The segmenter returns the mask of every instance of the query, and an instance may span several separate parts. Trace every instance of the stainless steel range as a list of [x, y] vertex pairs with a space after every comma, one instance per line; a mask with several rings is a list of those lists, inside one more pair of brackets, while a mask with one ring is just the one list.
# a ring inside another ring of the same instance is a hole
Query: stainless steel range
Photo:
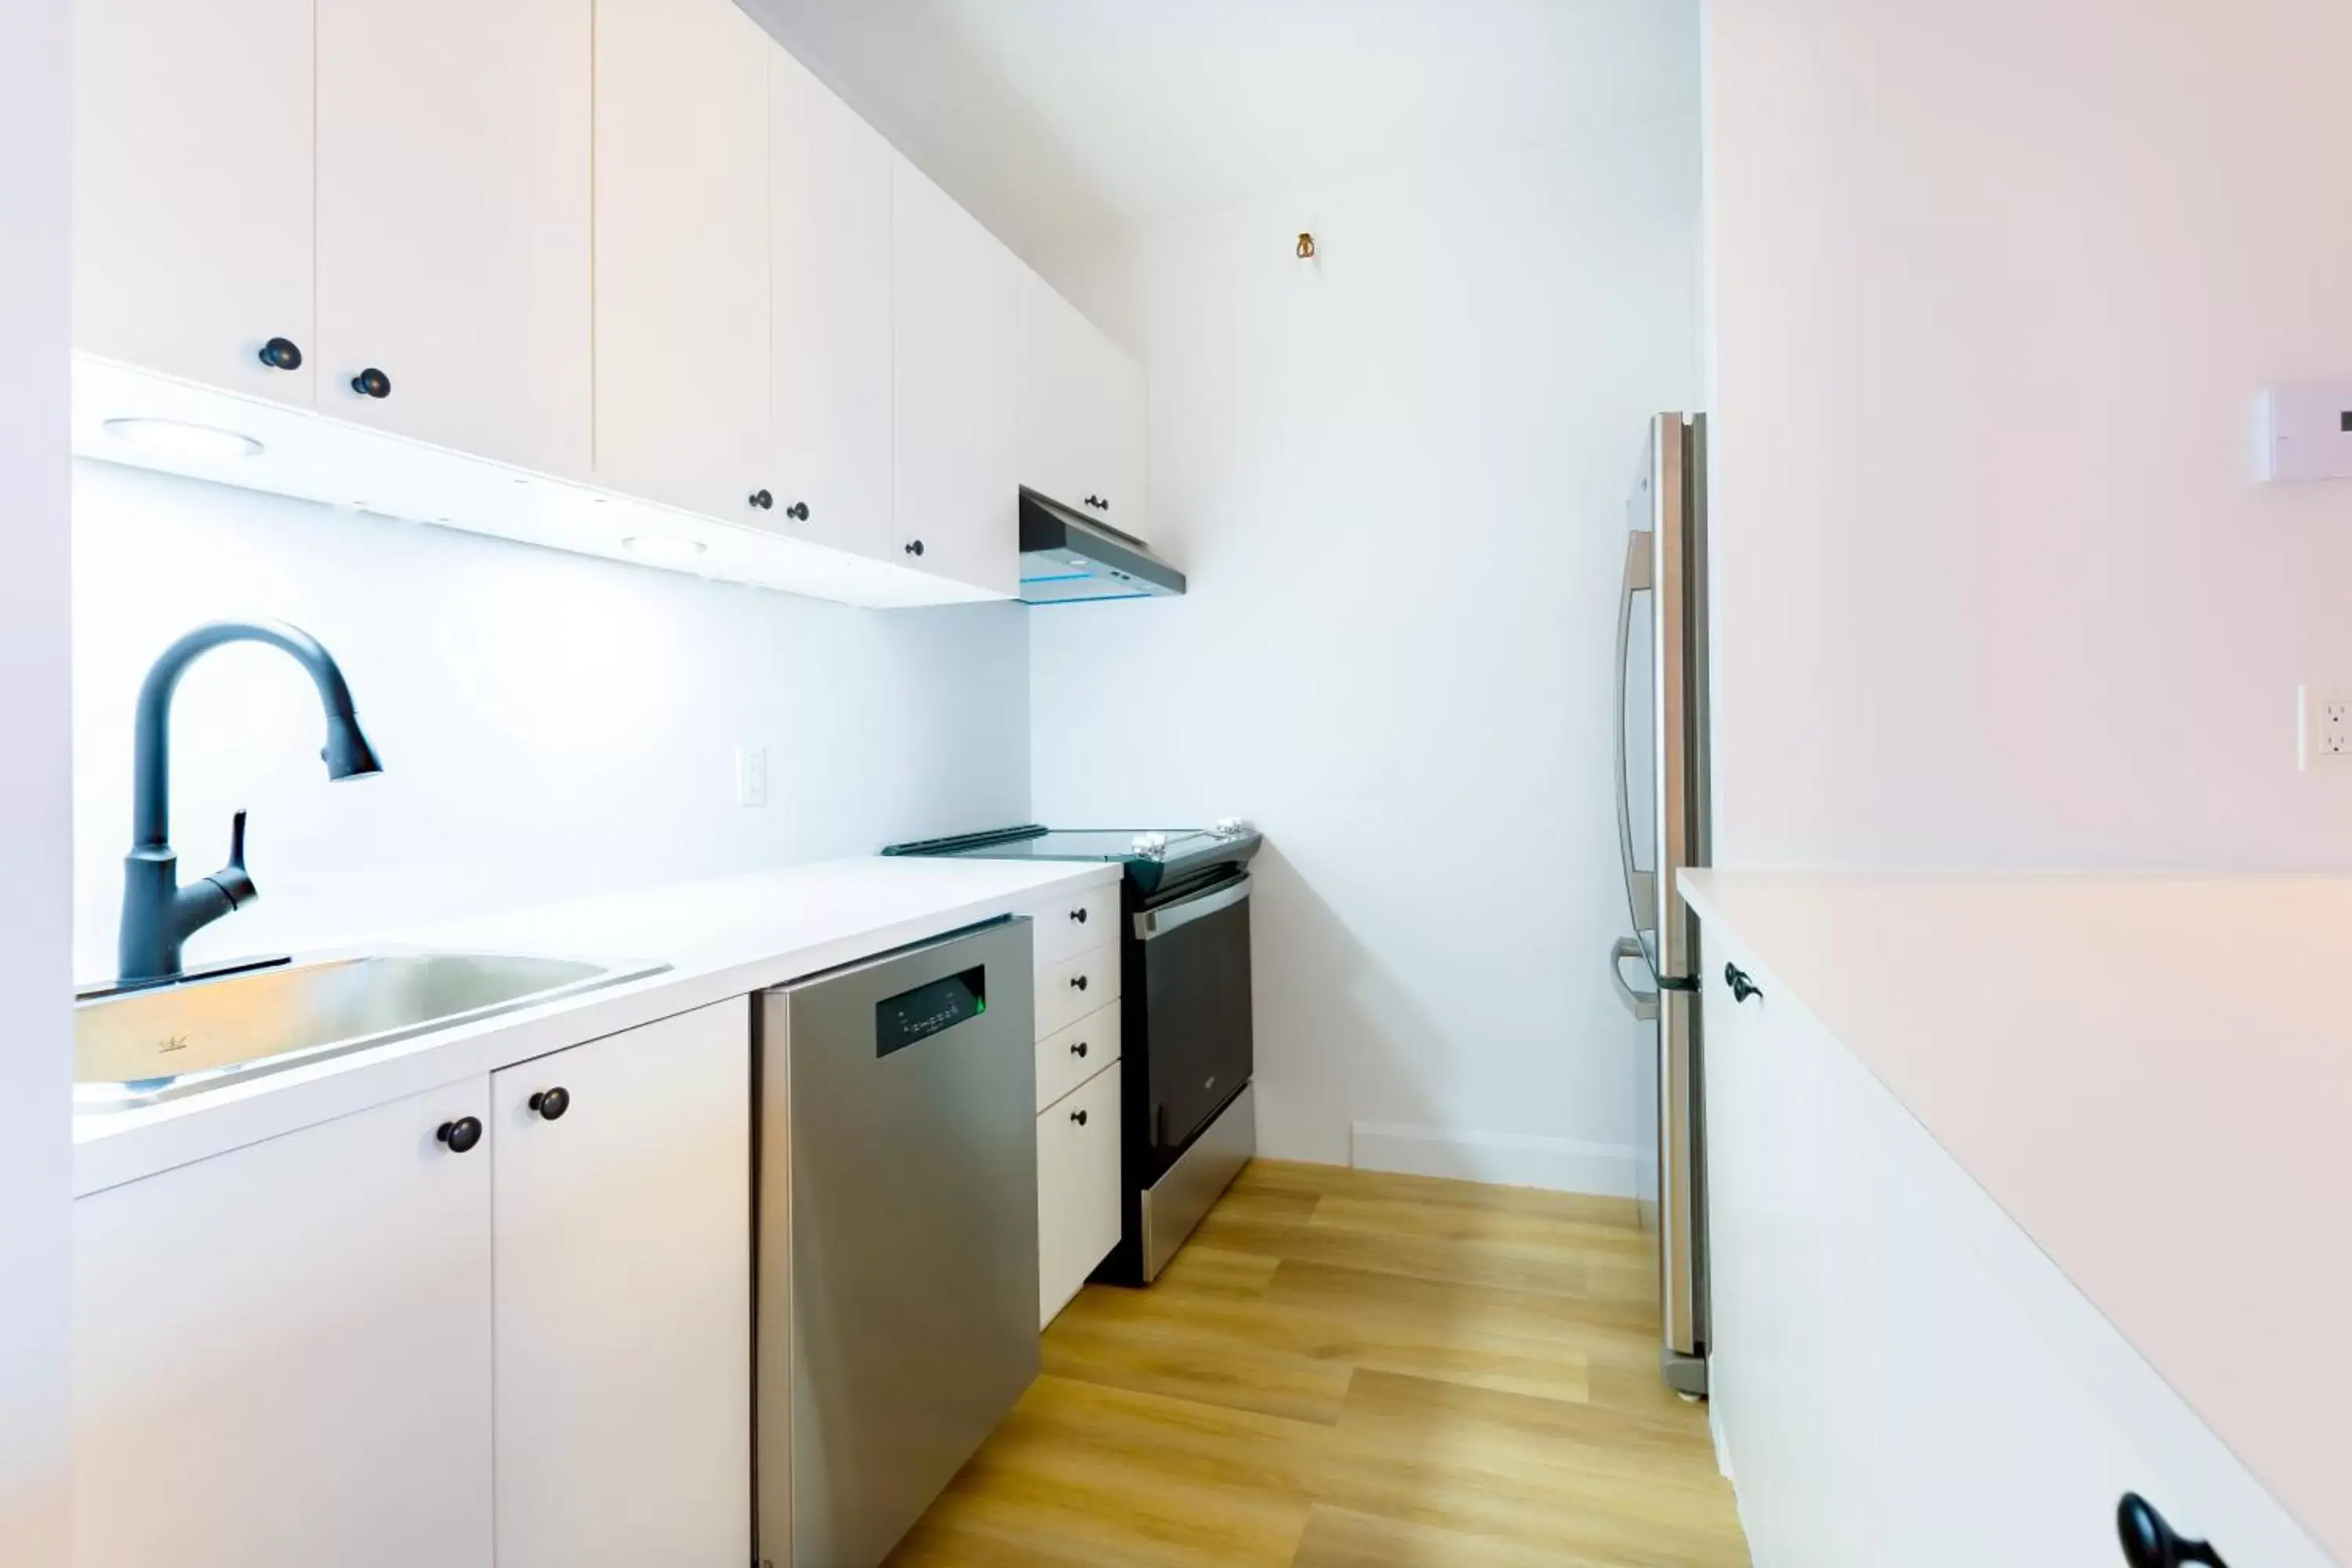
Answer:
[[1255, 831], [1230, 820], [1210, 830], [1053, 830], [1035, 826], [890, 847], [885, 854], [1116, 862], [1123, 867], [1121, 929], [1122, 994], [1122, 1240], [1093, 1277], [1107, 1282], [1141, 1286], [1155, 1278], [1255, 1150], [1249, 864], [1263, 841]]

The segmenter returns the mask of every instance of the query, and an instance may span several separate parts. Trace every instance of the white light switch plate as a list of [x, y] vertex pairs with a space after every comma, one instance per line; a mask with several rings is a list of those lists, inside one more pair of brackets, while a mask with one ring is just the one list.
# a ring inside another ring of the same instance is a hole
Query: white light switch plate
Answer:
[[2306, 771], [2318, 767], [2352, 767], [2352, 689], [2306, 685], [2299, 689], [2299, 748], [2301, 765]]
[[735, 769], [736, 800], [740, 807], [764, 807], [768, 802], [768, 758], [764, 747], [745, 747], [737, 750]]
[[2352, 380], [2289, 384], [2271, 388], [2263, 395], [2263, 479], [2267, 481], [2303, 482], [2352, 478]]

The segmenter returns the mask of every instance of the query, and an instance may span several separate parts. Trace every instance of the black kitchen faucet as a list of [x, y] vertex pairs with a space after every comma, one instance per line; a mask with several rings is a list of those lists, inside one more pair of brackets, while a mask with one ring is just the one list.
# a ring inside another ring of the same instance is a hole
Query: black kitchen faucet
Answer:
[[228, 864], [220, 871], [185, 887], [179, 885], [176, 857], [169, 842], [169, 721], [174, 691], [187, 667], [203, 653], [229, 642], [254, 641], [278, 648], [299, 662], [310, 676], [326, 713], [327, 737], [321, 754], [332, 780], [373, 776], [382, 768], [356, 718], [349, 688], [336, 661], [316, 639], [294, 626], [277, 623], [219, 622], [199, 626], [179, 638], [159, 657], [142, 685], [135, 719], [134, 840], [125, 861], [125, 887], [119, 945], [120, 983], [128, 985], [158, 984], [181, 977], [183, 944], [189, 936], [258, 896], [244, 865], [245, 812], [234, 816]]

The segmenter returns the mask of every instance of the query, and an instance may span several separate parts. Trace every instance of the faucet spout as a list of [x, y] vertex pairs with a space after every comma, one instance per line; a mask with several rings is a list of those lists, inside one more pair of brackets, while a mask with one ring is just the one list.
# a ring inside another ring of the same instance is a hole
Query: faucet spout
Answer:
[[251, 641], [278, 648], [303, 667], [315, 687], [326, 717], [326, 742], [320, 753], [331, 779], [375, 775], [382, 767], [358, 721], [347, 682], [335, 660], [317, 640], [298, 628], [279, 623], [218, 622], [197, 627], [178, 639], [159, 657], [141, 687], [134, 723], [133, 844], [128, 858], [119, 950], [121, 980], [127, 984], [175, 979], [182, 972], [182, 948], [186, 937], [258, 896], [243, 865], [243, 813], [236, 825], [230, 863], [222, 872], [185, 887], [180, 886], [169, 831], [169, 750], [171, 706], [187, 666], [208, 650], [232, 642]]

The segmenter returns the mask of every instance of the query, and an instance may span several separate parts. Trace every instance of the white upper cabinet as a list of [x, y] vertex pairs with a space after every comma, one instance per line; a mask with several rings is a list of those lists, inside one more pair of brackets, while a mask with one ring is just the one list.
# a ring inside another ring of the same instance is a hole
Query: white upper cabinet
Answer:
[[729, 0], [595, 0], [594, 361], [596, 479], [616, 489], [734, 522], [769, 521], [752, 498], [777, 484], [772, 445], [768, 132], [771, 40]]
[[241, 1568], [489, 1567], [493, 1560], [491, 1152], [481, 1146], [489, 1084], [479, 1077], [86, 1196], [74, 1204], [74, 1568], [236, 1564]]
[[1007, 597], [1018, 592], [1017, 432], [1012, 371], [1017, 350], [1019, 265], [1001, 243], [905, 159], [894, 156], [892, 283], [894, 305], [894, 494], [897, 544], [902, 556], [921, 568]]
[[1139, 366], [1035, 273], [1023, 269], [1018, 365], [1020, 483], [1138, 538], [1148, 537], [1145, 488], [1148, 415], [1145, 379]]
[[[313, 233], [313, 9], [310, 0], [79, 0], [74, 8], [74, 342], [77, 348], [197, 382], [309, 406], [314, 384]], [[274, 339], [294, 346], [301, 357], [297, 370], [272, 369], [260, 356]]]
[[500, 1070], [491, 1079], [496, 1300], [497, 1558], [499, 1568], [740, 1568], [752, 1559], [750, 1005], [740, 997]]
[[591, 0], [317, 0], [317, 406], [330, 415], [564, 478], [589, 478], [592, 443], [591, 187]]
[[771, 47], [771, 133], [774, 507], [761, 521], [783, 532], [876, 558], [888, 558], [896, 550], [892, 522], [892, 151], [887, 143], [782, 47]]

